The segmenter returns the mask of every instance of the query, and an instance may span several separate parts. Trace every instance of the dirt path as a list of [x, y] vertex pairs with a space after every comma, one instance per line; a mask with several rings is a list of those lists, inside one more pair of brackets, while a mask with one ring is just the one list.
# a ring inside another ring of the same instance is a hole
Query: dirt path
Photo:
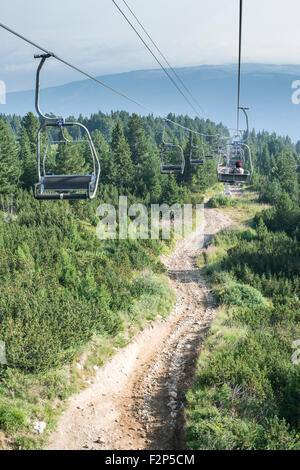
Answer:
[[214, 317], [214, 306], [213, 299], [196, 265], [197, 257], [201, 249], [214, 234], [231, 224], [229, 217], [220, 211], [206, 208], [204, 226], [183, 240], [178, 241], [172, 254], [162, 259], [167, 268], [170, 281], [177, 295], [177, 303], [168, 319], [155, 322], [137, 336], [134, 342], [124, 349], [120, 350], [98, 373], [93, 384], [81, 393], [70, 398], [68, 409], [59, 420], [57, 432], [52, 435], [47, 450], [95, 449], [104, 450], [136, 450], [140, 449], [161, 450], [169, 450], [184, 449], [184, 398], [193, 378], [200, 347]]

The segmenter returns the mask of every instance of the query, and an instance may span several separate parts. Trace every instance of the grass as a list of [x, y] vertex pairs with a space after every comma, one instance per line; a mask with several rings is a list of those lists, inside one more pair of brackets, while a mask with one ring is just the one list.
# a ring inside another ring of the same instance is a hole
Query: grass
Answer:
[[247, 225], [251, 224], [252, 221], [255, 215], [261, 211], [270, 208], [270, 205], [266, 204], [259, 203], [259, 196], [257, 192], [242, 190], [240, 194], [239, 193], [237, 197], [233, 192], [233, 197], [226, 196], [221, 193], [213, 193], [210, 199], [207, 203], [208, 207], [218, 208], [222, 208], [222, 210], [230, 216], [234, 223]]
[[224, 188], [224, 184], [222, 183], [216, 183], [215, 185], [205, 191], [205, 198], [211, 198], [216, 195], [220, 193], [223, 189]]
[[271, 207], [267, 204], [262, 204], [258, 202], [259, 198], [258, 193], [254, 192], [250, 192], [244, 191], [239, 199], [232, 198], [232, 201], [234, 201], [234, 205], [227, 207], [223, 208], [224, 212], [228, 214], [235, 223], [250, 226], [248, 225], [252, 225], [253, 217], [258, 213]]

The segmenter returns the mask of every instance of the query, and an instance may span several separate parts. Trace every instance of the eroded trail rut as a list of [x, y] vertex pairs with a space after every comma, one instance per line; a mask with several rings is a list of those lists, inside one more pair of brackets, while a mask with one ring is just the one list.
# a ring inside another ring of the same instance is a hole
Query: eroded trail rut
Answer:
[[229, 217], [220, 211], [206, 208], [204, 226], [183, 240], [178, 241], [171, 255], [162, 259], [167, 268], [170, 281], [177, 295], [177, 302], [170, 316], [165, 320], [158, 321], [150, 325], [136, 337], [131, 344], [117, 353], [97, 374], [94, 383], [81, 393], [71, 398], [66, 412], [61, 416], [56, 433], [52, 435], [47, 449], [74, 450], [72, 449], [127, 450], [149, 449], [154, 450], [169, 450], [184, 449], [184, 396], [193, 379], [197, 359], [201, 345], [208, 331], [215, 313], [213, 299], [196, 264], [200, 250], [215, 233], [231, 224]]

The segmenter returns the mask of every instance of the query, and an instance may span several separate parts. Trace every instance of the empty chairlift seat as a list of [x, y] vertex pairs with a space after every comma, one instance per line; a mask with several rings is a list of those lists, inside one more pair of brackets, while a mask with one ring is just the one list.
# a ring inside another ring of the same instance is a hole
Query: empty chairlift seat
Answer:
[[[37, 157], [38, 181], [35, 186], [34, 194], [36, 199], [40, 200], [85, 199], [91, 199], [95, 197], [99, 181], [100, 173], [100, 162], [88, 129], [82, 124], [78, 122], [65, 122], [64, 119], [55, 117], [48, 117], [41, 112], [39, 105], [39, 94], [40, 72], [47, 58], [52, 56], [49, 54], [34, 56], [41, 59], [37, 72], [36, 81], [36, 110], [42, 122], [37, 134]], [[48, 174], [46, 170], [48, 156], [51, 145], [57, 145], [62, 143], [66, 145], [87, 144], [89, 148], [91, 165], [91, 170], [90, 174], [67, 174], [63, 175], [59, 174]], [[65, 136], [65, 128], [76, 130], [77, 135], [83, 134], [84, 137], [74, 141]], [[42, 158], [41, 151], [41, 133], [45, 133], [49, 138]], [[54, 140], [51, 136], [55, 130], [59, 133], [61, 140]]]
[[194, 166], [199, 165], [204, 165], [204, 152], [203, 148], [193, 144], [193, 140], [194, 140], [193, 136], [191, 136], [191, 140], [190, 157], [190, 165]]
[[183, 173], [181, 165], [172, 165], [165, 164], [161, 165], [161, 173], [164, 174], [181, 174]]
[[[214, 155], [210, 154], [205, 154], [205, 144], [203, 143], [202, 147], [195, 145], [193, 145], [193, 136], [192, 138], [190, 156], [190, 164], [193, 165], [204, 165], [206, 159], [207, 160], [214, 159]], [[207, 135], [203, 134], [203, 138], [212, 137], [212, 135]]]
[[206, 158], [202, 155], [202, 151], [200, 147], [196, 146], [191, 146], [190, 159], [190, 163], [192, 166], [197, 165], [204, 165], [205, 160], [203, 159]]
[[85, 191], [89, 191], [90, 186], [96, 179], [91, 175], [47, 175], [42, 178], [43, 182], [44, 190], [48, 190], [61, 191], [65, 190], [68, 191], [74, 191], [78, 190]]
[[166, 142], [164, 140], [164, 130], [162, 139], [160, 159], [161, 161], [161, 174], [173, 174], [178, 175], [183, 174], [185, 166], [185, 160], [183, 150], [181, 146], [177, 144]]
[[[46, 175], [41, 177], [40, 182], [36, 186], [36, 198], [41, 200], [44, 199], [48, 200], [51, 199], [87, 199], [95, 191], [96, 179], [95, 175]], [[55, 193], [49, 194], [50, 191]]]
[[[35, 197], [40, 200], [75, 199], [92, 199], [95, 195], [97, 190], [100, 173], [100, 163], [88, 130], [82, 124], [74, 122], [74, 123], [55, 124], [44, 123], [38, 132], [37, 158], [38, 164], [38, 182], [35, 186]], [[80, 143], [84, 142], [89, 145], [91, 157], [91, 167], [93, 168], [90, 174], [67, 174], [63, 175], [47, 174], [46, 167], [48, 153], [50, 146], [57, 142], [49, 142], [41, 162], [40, 137], [40, 133], [49, 127], [58, 127], [64, 137], [63, 130], [64, 126], [80, 126], [87, 135], [87, 139], [71, 142], [65, 138], [67, 145]]]

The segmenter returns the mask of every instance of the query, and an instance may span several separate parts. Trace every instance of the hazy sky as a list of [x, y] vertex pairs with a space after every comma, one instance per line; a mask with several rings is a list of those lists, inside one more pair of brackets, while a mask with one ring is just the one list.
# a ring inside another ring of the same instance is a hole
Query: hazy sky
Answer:
[[[48, 2], [40, 0], [0, 0], [0, 21], [60, 56], [87, 70], [91, 74], [100, 75], [137, 69], [158, 67], [156, 63], [110, 0], [52, 0]], [[231, 63], [237, 61], [238, 15], [238, 0], [128, 0], [128, 2], [173, 66]], [[244, 0], [244, 17], [243, 60], [248, 62], [300, 64], [300, 0]], [[0, 28], [0, 79], [6, 82], [8, 91], [33, 88], [36, 64], [32, 57], [36, 50]], [[82, 79], [82, 76], [52, 60], [47, 76], [43, 76], [43, 86], [49, 86]], [[125, 8], [122, 0], [118, 0], [119, 5]]]

